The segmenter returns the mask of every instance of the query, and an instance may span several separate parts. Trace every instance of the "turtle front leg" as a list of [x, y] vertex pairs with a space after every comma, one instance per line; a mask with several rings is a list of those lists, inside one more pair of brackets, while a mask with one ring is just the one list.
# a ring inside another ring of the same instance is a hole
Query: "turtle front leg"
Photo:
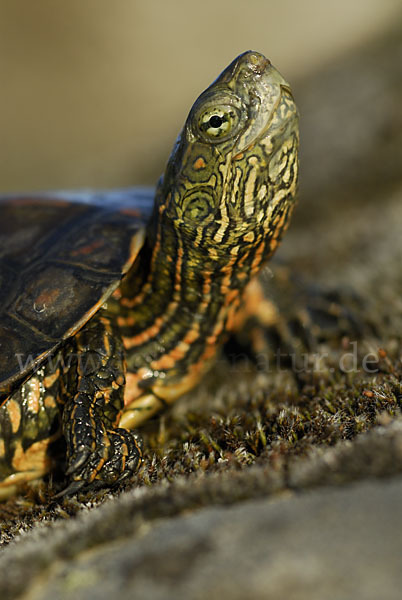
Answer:
[[131, 475], [137, 470], [142, 458], [142, 442], [136, 434], [117, 426], [124, 402], [125, 373], [123, 345], [113, 317], [102, 308], [75, 337], [69, 360], [70, 364], [67, 375], [66, 390], [75, 390], [75, 395], [68, 396], [63, 413], [63, 429], [67, 446], [67, 474], [73, 481], [64, 493], [71, 493], [90, 483], [110, 485]]
[[[273, 351], [278, 349], [279, 346], [273, 347], [268, 332], [275, 332], [281, 351], [290, 355], [295, 352], [294, 339], [285, 318], [280, 312], [276, 303], [266, 296], [260, 278], [254, 277], [248, 284], [243, 292], [242, 303], [237, 311], [230, 330], [231, 337], [225, 347], [229, 354], [234, 347], [247, 352], [257, 365], [267, 363], [267, 357], [272, 358]], [[258, 360], [261, 355], [262, 361]]]

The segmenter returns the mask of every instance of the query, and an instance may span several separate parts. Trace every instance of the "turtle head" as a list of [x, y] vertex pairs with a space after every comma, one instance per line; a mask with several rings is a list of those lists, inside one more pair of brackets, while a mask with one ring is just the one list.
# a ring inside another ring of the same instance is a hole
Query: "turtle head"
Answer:
[[262, 260], [266, 260], [275, 248], [288, 222], [294, 203], [297, 185], [298, 115], [289, 85], [267, 59], [259, 53], [250, 51], [238, 56], [197, 99], [191, 110], [168, 163], [165, 175], [159, 186], [156, 201], [159, 215], [170, 221], [185, 245], [193, 252], [199, 252], [205, 261], [209, 259], [223, 265], [232, 256], [249, 255], [258, 252]]

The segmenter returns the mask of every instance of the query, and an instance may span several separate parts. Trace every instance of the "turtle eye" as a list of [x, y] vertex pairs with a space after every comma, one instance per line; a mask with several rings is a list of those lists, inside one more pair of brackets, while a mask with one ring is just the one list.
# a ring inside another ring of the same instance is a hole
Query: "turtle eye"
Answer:
[[229, 137], [236, 130], [240, 119], [237, 111], [234, 107], [228, 106], [211, 106], [200, 114], [198, 121], [198, 127], [203, 137], [210, 141], [220, 141]]

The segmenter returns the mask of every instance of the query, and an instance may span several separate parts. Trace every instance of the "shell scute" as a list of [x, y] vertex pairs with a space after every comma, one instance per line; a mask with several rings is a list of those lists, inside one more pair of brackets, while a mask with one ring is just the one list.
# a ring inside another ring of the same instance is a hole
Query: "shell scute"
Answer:
[[24, 197], [0, 197], [0, 351], [2, 358], [0, 373], [0, 396], [9, 393], [16, 381], [22, 378], [55, 349], [58, 343], [79, 329], [117, 287], [122, 277], [132, 264], [141, 244], [144, 226], [152, 210], [153, 193], [131, 190], [115, 192], [66, 192], [62, 194]]

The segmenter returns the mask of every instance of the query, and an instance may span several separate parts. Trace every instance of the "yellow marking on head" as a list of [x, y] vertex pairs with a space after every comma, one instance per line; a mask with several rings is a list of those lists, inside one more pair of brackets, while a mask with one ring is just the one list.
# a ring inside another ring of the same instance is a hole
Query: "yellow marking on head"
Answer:
[[225, 194], [222, 195], [222, 200], [220, 204], [220, 209], [221, 215], [220, 226], [213, 239], [216, 242], [221, 242], [229, 224], [229, 221], [227, 209], [225, 197]]
[[244, 208], [246, 216], [253, 216], [255, 204], [254, 201], [255, 186], [258, 170], [257, 166], [258, 164], [258, 160], [256, 156], [251, 156], [248, 161], [252, 168], [251, 168], [245, 183]]
[[279, 189], [274, 195], [270, 204], [270, 207], [271, 211], [280, 203], [282, 202], [285, 197], [289, 194], [289, 191], [284, 189]]
[[257, 198], [260, 200], [263, 200], [265, 197], [267, 193], [267, 187], [264, 183], [260, 188], [257, 194]]
[[239, 185], [241, 178], [242, 174], [242, 170], [238, 167], [236, 168], [236, 172], [235, 179], [233, 185], [233, 190], [230, 199], [233, 205], [234, 204], [235, 204], [239, 189]]
[[[221, 213], [220, 226], [213, 239], [218, 243], [222, 241], [225, 232], [229, 224], [229, 220], [228, 215], [226, 202], [227, 200], [227, 191], [230, 186], [230, 176], [229, 167], [231, 160], [231, 155], [229, 152], [225, 163], [219, 166], [219, 171], [221, 172], [224, 185], [222, 192], [221, 200], [219, 205], [220, 213]], [[229, 177], [227, 176], [229, 171]]]
[[290, 181], [291, 168], [290, 170], [290, 167], [292, 166], [288, 164], [288, 166], [285, 172], [282, 177], [283, 182], [286, 184]]

